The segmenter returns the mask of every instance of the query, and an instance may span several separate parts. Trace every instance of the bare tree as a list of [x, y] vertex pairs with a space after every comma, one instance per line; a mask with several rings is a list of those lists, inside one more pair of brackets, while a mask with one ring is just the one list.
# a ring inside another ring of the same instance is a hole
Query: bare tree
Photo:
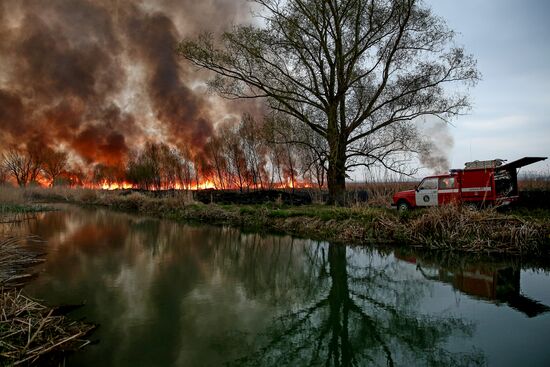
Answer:
[[186, 190], [191, 189], [192, 185], [193, 177], [195, 176], [197, 168], [194, 163], [193, 157], [189, 149], [184, 148], [181, 153], [181, 159], [180, 168], [178, 172], [180, 182], [182, 187]]
[[[325, 185], [326, 173], [327, 169], [326, 165], [328, 157], [328, 148], [325, 140], [316, 133], [295, 119], [286, 117], [279, 114], [275, 114], [268, 119], [265, 125], [266, 134], [266, 138], [276, 145], [282, 145], [285, 151], [285, 157], [293, 157], [292, 160], [286, 159], [293, 166], [299, 166], [299, 170], [304, 179], [316, 183], [320, 189]], [[288, 153], [290, 149], [291, 154]]]
[[431, 115], [445, 121], [470, 107], [466, 94], [455, 90], [449, 94], [446, 87], [458, 84], [473, 85], [479, 77], [474, 59], [453, 43], [454, 33], [420, 0], [252, 0], [260, 6], [261, 27], [243, 25], [223, 34], [219, 41], [204, 33], [196, 40], [183, 41], [178, 48], [179, 54], [199, 66], [215, 72], [217, 77], [209, 84], [222, 95], [231, 98], [266, 98], [271, 108], [292, 116], [322, 137], [328, 144], [328, 183], [330, 202], [344, 203], [346, 171], [361, 164], [370, 164], [374, 161], [394, 169], [388, 161], [393, 155], [415, 148], [410, 134], [400, 134], [411, 122], [421, 117]]
[[42, 168], [44, 174], [51, 182], [51, 186], [54, 186], [55, 181], [66, 168], [67, 164], [67, 152], [55, 151], [49, 147], [46, 151]]
[[31, 174], [33, 166], [33, 162], [31, 158], [28, 154], [22, 152], [14, 148], [12, 148], [3, 154], [2, 164], [4, 168], [16, 181], [18, 186], [25, 187], [31, 180]]
[[[221, 139], [216, 136], [212, 136], [205, 147], [205, 151], [208, 157], [208, 165], [206, 160], [202, 160], [202, 171], [212, 172], [215, 187], [223, 190], [230, 184], [227, 177], [228, 169], [226, 160], [223, 153], [223, 144]], [[197, 178], [197, 188], [199, 183]]]
[[32, 141], [27, 144], [26, 149], [31, 162], [31, 165], [29, 173], [29, 182], [36, 183], [43, 170], [44, 163], [47, 156], [49, 152], [48, 149], [50, 149], [39, 141]]
[[238, 135], [242, 141], [242, 147], [246, 161], [247, 166], [250, 176], [251, 183], [254, 188], [263, 188], [267, 176], [267, 172], [265, 168], [266, 162], [265, 158], [267, 153], [267, 149], [262, 138], [262, 133], [260, 124], [255, 122], [253, 117], [248, 114], [244, 114], [241, 120], [238, 130]]
[[2, 185], [6, 183], [8, 179], [9, 175], [8, 171], [7, 170], [2, 163], [1, 165], [0, 163], [0, 185]]
[[219, 128], [219, 134], [222, 144], [222, 151], [224, 155], [225, 162], [227, 162], [226, 168], [231, 180], [230, 186], [237, 186], [242, 193], [244, 187], [248, 185], [249, 181], [249, 174], [247, 168], [247, 163], [242, 146], [242, 142], [238, 132], [238, 127], [226, 125]]

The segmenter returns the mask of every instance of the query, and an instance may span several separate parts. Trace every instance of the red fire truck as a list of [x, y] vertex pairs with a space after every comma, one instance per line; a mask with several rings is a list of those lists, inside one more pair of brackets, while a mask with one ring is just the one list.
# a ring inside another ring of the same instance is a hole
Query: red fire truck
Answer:
[[467, 162], [464, 169], [451, 169], [449, 174], [430, 176], [423, 179], [416, 189], [396, 193], [393, 198], [392, 206], [396, 206], [398, 210], [403, 211], [411, 208], [437, 206], [452, 203], [463, 204], [472, 207], [497, 206], [510, 204], [518, 199], [517, 169], [524, 166], [547, 159], [545, 157], [525, 157], [518, 160], [504, 164], [503, 160], [498, 159], [486, 161]]

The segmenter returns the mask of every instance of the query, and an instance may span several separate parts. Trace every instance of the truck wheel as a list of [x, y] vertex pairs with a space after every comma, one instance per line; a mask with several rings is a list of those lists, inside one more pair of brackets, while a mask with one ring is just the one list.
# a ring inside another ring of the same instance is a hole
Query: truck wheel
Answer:
[[470, 202], [468, 202], [464, 204], [464, 208], [468, 211], [477, 211], [478, 209], [478, 205], [477, 207], [476, 203]]
[[410, 207], [407, 202], [401, 201], [397, 204], [397, 210], [400, 212], [404, 212], [409, 210], [410, 208]]

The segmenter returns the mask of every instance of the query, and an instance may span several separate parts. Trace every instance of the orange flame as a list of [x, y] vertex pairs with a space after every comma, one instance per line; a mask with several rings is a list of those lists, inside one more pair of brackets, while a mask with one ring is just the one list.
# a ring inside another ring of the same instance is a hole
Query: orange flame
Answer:
[[[79, 186], [90, 189], [113, 190], [129, 189], [136, 188], [134, 184], [126, 181], [118, 182], [109, 182], [108, 180], [104, 180], [98, 183], [88, 182], [75, 183], [71, 185]], [[216, 185], [214, 181], [210, 179], [207, 179], [197, 184], [196, 182], [189, 185], [184, 185], [180, 183], [172, 183], [164, 185], [159, 189], [191, 190], [193, 191], [211, 189], [217, 189]], [[312, 183], [307, 181], [294, 181], [289, 178], [285, 181], [279, 183], [275, 183], [269, 186], [258, 186], [257, 189], [267, 189], [271, 188], [276, 189], [286, 189], [309, 188], [315, 187]], [[38, 178], [37, 183], [43, 187], [51, 187], [51, 180], [44, 178]], [[226, 189], [237, 189], [237, 187], [229, 187]], [[157, 189], [150, 189], [151, 191], [155, 191]]]
[[104, 190], [112, 190], [125, 189], [129, 189], [133, 188], [133, 184], [127, 182], [115, 183], [110, 183], [105, 180], [100, 184], [100, 188]]

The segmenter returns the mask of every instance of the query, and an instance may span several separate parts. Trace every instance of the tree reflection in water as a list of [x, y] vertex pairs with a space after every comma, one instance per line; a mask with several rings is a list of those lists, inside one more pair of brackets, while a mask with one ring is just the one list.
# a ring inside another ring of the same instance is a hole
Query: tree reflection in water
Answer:
[[348, 257], [346, 247], [330, 244], [325, 258], [325, 247], [315, 249], [316, 253], [308, 258], [318, 263], [317, 286], [320, 290], [316, 301], [304, 307], [284, 314], [275, 319], [267, 332], [262, 335], [264, 343], [252, 353], [232, 362], [231, 365], [280, 366], [314, 366], [318, 365], [339, 366], [383, 365], [387, 366], [415, 364], [437, 366], [484, 365], [485, 361], [483, 354], [474, 348], [469, 354], [447, 351], [447, 341], [452, 337], [470, 337], [475, 327], [457, 318], [441, 315], [422, 315], [415, 307], [429, 285], [417, 280], [398, 279], [396, 263], [377, 264], [372, 256], [369, 264], [353, 264]]
[[335, 366], [384, 365], [482, 365], [486, 358], [474, 348], [465, 355], [450, 351], [464, 346], [454, 343], [461, 337], [468, 338], [474, 331], [473, 325], [453, 317], [421, 311], [420, 304], [434, 282], [405, 271], [403, 263], [374, 250], [352, 248], [282, 236], [246, 234], [237, 229], [225, 227], [190, 226], [98, 210], [72, 208], [66, 211], [49, 213], [30, 222], [28, 231], [48, 241], [48, 259], [39, 278], [26, 288], [30, 293], [56, 304], [87, 302], [75, 317], [82, 316], [101, 325], [94, 335], [100, 342], [72, 359], [71, 363], [80, 366], [124, 366], [147, 365], [178, 366], [219, 366], [229, 360], [231, 365], [280, 366], [328, 365]]

